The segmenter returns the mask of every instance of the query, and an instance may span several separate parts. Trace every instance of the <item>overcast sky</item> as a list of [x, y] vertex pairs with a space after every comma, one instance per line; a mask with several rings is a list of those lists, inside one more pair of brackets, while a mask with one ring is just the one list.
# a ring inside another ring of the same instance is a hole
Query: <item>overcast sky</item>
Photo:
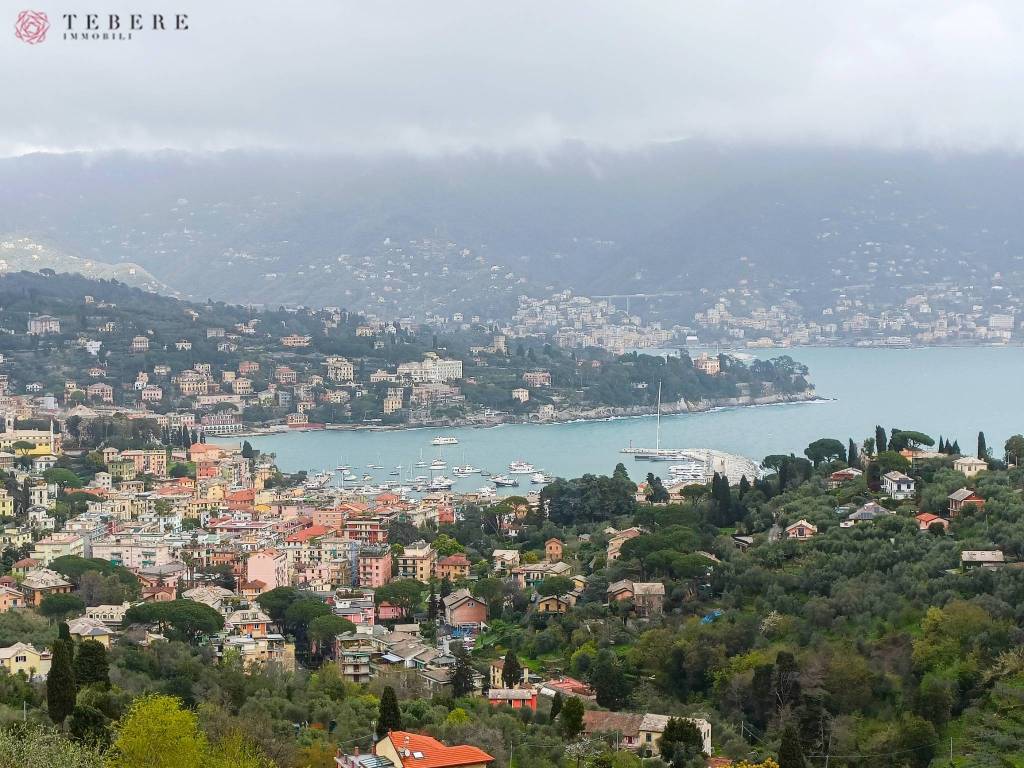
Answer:
[[[289, 3], [229, 0], [92, 0], [90, 8], [104, 13], [158, 10], [189, 13], [191, 31], [140, 34], [133, 42], [67, 42], [60, 39], [59, 14], [83, 5], [73, 0], [5, 0], [0, 38], [0, 156], [41, 149], [286, 147], [371, 152], [396, 149], [430, 153], [474, 149], [550, 149], [568, 138], [621, 148], [674, 138], [963, 149], [1024, 148], [1024, 2], [768, 0], [687, 2], [683, 0], [504, 0], [305, 0]], [[29, 6], [48, 13], [54, 24], [45, 43], [29, 46], [14, 37], [16, 12]]]

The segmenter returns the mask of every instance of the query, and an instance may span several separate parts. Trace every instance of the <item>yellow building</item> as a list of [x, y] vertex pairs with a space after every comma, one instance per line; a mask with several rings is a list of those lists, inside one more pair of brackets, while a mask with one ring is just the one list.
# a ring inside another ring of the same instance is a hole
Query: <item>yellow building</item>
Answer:
[[0, 665], [11, 675], [23, 672], [27, 677], [46, 676], [50, 670], [51, 660], [51, 654], [47, 651], [40, 651], [28, 644], [20, 642], [5, 648], [0, 648]]
[[403, 552], [396, 556], [396, 578], [408, 578], [415, 579], [423, 583], [429, 583], [434, 574], [437, 557], [437, 553], [432, 547], [421, 540], [405, 547]]

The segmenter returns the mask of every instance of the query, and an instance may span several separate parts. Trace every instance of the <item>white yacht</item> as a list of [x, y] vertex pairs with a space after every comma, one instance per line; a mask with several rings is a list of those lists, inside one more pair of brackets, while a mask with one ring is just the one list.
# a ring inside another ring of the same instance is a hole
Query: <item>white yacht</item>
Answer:
[[437, 436], [431, 441], [433, 445], [437, 446], [452, 445], [458, 444], [458, 440], [453, 436]]
[[510, 474], [532, 474], [535, 470], [534, 465], [522, 460], [514, 460], [509, 464], [508, 469]]
[[425, 467], [429, 466], [429, 462], [424, 459], [422, 449], [420, 451], [419, 459], [415, 463], [415, 467], [422, 468], [420, 467]]
[[319, 490], [327, 487], [333, 478], [333, 473], [327, 472], [317, 472], [308, 476], [303, 486], [309, 490]]
[[438, 458], [431, 461], [429, 466], [431, 470], [442, 470], [447, 467], [447, 463], [444, 459]]
[[492, 476], [491, 481], [498, 487], [518, 487], [519, 483], [517, 479], [513, 477], [505, 475]]
[[531, 484], [547, 484], [553, 482], [553, 477], [541, 471], [531, 474]]
[[481, 470], [469, 464], [453, 466], [453, 473], [459, 476], [467, 476], [475, 474], [480, 474]]
[[452, 488], [453, 484], [454, 484], [452, 480], [443, 475], [441, 475], [431, 480], [427, 487], [431, 491], [447, 490]]

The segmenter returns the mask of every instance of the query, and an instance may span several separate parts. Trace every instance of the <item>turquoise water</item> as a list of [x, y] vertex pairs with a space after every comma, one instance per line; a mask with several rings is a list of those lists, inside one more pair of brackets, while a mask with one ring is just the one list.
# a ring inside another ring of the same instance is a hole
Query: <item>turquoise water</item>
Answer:
[[[851, 348], [800, 348], [788, 353], [808, 366], [819, 396], [833, 398], [822, 402], [739, 408], [662, 417], [662, 447], [719, 449], [759, 460], [770, 453], [801, 453], [808, 443], [822, 436], [859, 442], [874, 434], [874, 424], [918, 430], [957, 439], [965, 452], [974, 452], [978, 430], [984, 430], [992, 452], [999, 452], [1008, 435], [1024, 432], [1024, 405], [1020, 402], [1024, 377], [1024, 348], [855, 349]], [[429, 474], [426, 469], [411, 468], [422, 450], [425, 459], [435, 458], [440, 450], [429, 443], [437, 434], [454, 435], [460, 444], [443, 449], [449, 465], [468, 462], [497, 474], [505, 472], [510, 461], [522, 458], [552, 474], [570, 478], [588, 472], [608, 474], [621, 459], [636, 479], [659, 466], [619, 455], [619, 450], [629, 444], [647, 447], [655, 442], [654, 416], [606, 421], [540, 425], [503, 425], [495, 428], [429, 429], [384, 432], [346, 431], [291, 433], [248, 438], [255, 447], [275, 454], [282, 470], [331, 469], [344, 461], [358, 474], [370, 473], [383, 482], [394, 465], [403, 464], [403, 473]], [[468, 490], [488, 484], [486, 478], [474, 476], [457, 480], [456, 490]], [[529, 477], [520, 476], [520, 493], [530, 488]], [[381, 463], [385, 470], [366, 470], [366, 463]]]

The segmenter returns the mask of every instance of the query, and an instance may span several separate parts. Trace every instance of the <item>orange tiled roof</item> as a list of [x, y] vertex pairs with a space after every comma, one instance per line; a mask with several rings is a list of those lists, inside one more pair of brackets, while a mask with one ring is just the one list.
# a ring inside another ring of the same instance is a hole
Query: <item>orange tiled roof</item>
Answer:
[[285, 540], [289, 542], [300, 542], [328, 534], [336, 529], [321, 525], [313, 525], [290, 535]]
[[[429, 736], [401, 731], [393, 731], [388, 734], [391, 742], [400, 755], [404, 768], [442, 768], [492, 762], [494, 757], [474, 746], [467, 745], [447, 746]], [[422, 754], [421, 758], [413, 757], [414, 753]]]

